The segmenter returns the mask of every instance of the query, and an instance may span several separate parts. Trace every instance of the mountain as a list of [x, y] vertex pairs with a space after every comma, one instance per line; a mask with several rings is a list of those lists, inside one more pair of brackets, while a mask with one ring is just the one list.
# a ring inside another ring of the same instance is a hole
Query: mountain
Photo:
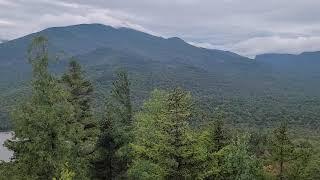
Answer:
[[[45, 36], [49, 39], [51, 54], [60, 54], [63, 60], [74, 55], [78, 57], [82, 55], [87, 56], [97, 49], [108, 48], [120, 52], [135, 54], [141, 56], [146, 59], [150, 59], [164, 63], [179, 63], [188, 64], [206, 70], [221, 69], [221, 66], [230, 66], [227, 64], [237, 63], [244, 64], [249, 63], [250, 59], [238, 55], [231, 52], [207, 49], [195, 47], [178, 38], [171, 38], [167, 39], [160, 37], [154, 36], [128, 28], [116, 28], [99, 24], [83, 24], [73, 26], [49, 28], [39, 32], [35, 33], [4, 43], [0, 44], [0, 68], [1, 72], [0, 83], [5, 83], [9, 80], [10, 82], [23, 81], [28, 77], [27, 75], [30, 71], [30, 67], [27, 63], [26, 58], [26, 50], [32, 39], [36, 36], [41, 35]], [[92, 58], [85, 59], [92, 62], [86, 63], [89, 65], [94, 65]], [[6, 77], [5, 79], [1, 77]]]
[[[65, 65], [67, 57], [75, 56], [81, 60], [86, 65], [87, 69], [94, 69], [95, 66], [101, 66], [109, 64], [127, 61], [127, 68], [135, 69], [132, 59], [141, 59], [145, 60], [141, 65], [142, 68], [140, 73], [166, 74], [175, 73], [181, 73], [181, 79], [187, 81], [184, 77], [188, 72], [190, 68], [207, 75], [202, 75], [203, 81], [207, 81], [207, 77], [214, 75], [219, 82], [224, 80], [223, 76], [235, 76], [241, 72], [240, 69], [245, 68], [250, 64], [255, 64], [252, 60], [228, 51], [213, 50], [196, 47], [191, 45], [176, 37], [166, 39], [127, 28], [116, 28], [99, 24], [82, 24], [73, 26], [49, 28], [39, 32], [1, 44], [0, 45], [0, 87], [11, 91], [15, 86], [19, 86], [23, 82], [30, 78], [30, 67], [26, 60], [26, 50], [32, 39], [36, 36], [41, 35], [46, 36], [49, 40], [49, 47], [52, 54], [59, 54], [62, 60], [58, 63]], [[155, 72], [142, 67], [149, 67], [156, 62], [158, 64]], [[177, 71], [175, 68], [183, 68], [186, 72]], [[173, 76], [167, 78], [172, 81], [176, 78]], [[6, 84], [11, 84], [8, 89]], [[192, 81], [190, 87], [194, 85]], [[115, 69], [109, 69], [110, 72]], [[228, 72], [224, 71], [229, 68]], [[103, 80], [103, 77], [98, 78]]]
[[148, 34], [131, 29], [125, 28], [116, 28], [99, 24], [82, 24], [73, 26], [49, 28], [44, 30], [0, 45], [0, 51], [1, 53], [0, 60], [13, 63], [17, 61], [23, 62], [22, 56], [25, 56], [25, 50], [29, 44], [32, 38], [38, 35], [43, 35], [49, 38], [51, 49], [56, 52], [63, 51], [68, 56], [83, 54], [99, 48], [106, 47], [112, 48], [118, 50], [123, 50], [132, 52], [151, 57], [156, 60], [163, 61], [181, 60], [185, 62], [202, 63], [208, 59], [213, 58], [218, 61], [233, 60], [242, 60], [247, 58], [238, 55], [227, 51], [211, 50], [195, 47], [188, 44], [178, 38], [171, 38], [167, 39], [160, 37], [153, 36]]
[[[255, 60], [266, 63], [271, 64], [275, 67], [278, 68], [286, 68], [288, 69], [293, 68], [297, 70], [304, 70], [303, 67], [310, 68], [316, 67], [320, 65], [320, 51], [317, 52], [304, 52], [300, 54], [296, 55], [292, 54], [267, 54], [257, 55], [255, 59]], [[301, 66], [302, 64], [307, 65], [302, 67]]]
[[319, 72], [320, 64], [320, 52], [305, 52], [297, 55], [289, 54], [264, 54], [256, 56], [255, 60], [264, 66], [268, 66], [272, 68], [271, 74], [285, 80], [291, 84], [287, 86], [289, 87], [296, 86], [302, 90], [304, 94], [311, 96], [319, 96], [319, 88], [320, 70]]
[[[277, 121], [277, 115], [269, 116], [280, 112], [282, 107], [293, 115], [296, 126], [304, 122], [300, 121], [302, 117], [309, 117], [308, 122], [312, 127], [319, 122], [320, 109], [314, 98], [320, 97], [320, 86], [315, 83], [319, 76], [317, 69], [320, 65], [317, 59], [320, 53], [304, 53], [300, 55], [286, 55], [268, 54], [257, 56], [254, 60], [231, 52], [201, 48], [190, 45], [178, 37], [166, 38], [154, 36], [146, 33], [126, 28], [116, 28], [99, 24], [83, 24], [71, 26], [51, 28], [0, 44], [0, 117], [7, 118], [6, 113], [11, 106], [28, 92], [28, 87], [26, 82], [30, 79], [31, 69], [26, 60], [26, 49], [34, 37], [40, 35], [46, 36], [49, 40], [50, 55], [59, 54], [61, 60], [52, 65], [52, 70], [57, 73], [64, 71], [69, 57], [74, 56], [81, 62], [96, 87], [96, 96], [99, 104], [103, 101], [113, 79], [113, 72], [120, 68], [126, 68], [131, 76], [134, 101], [140, 104], [153, 88], [167, 88], [179, 86], [191, 91], [197, 98], [205, 101], [207, 106], [213, 107], [218, 105], [225, 109], [234, 123], [242, 123], [255, 125], [273, 123]], [[302, 109], [299, 104], [309, 103]], [[309, 108], [308, 114], [304, 114], [305, 108]], [[298, 69], [300, 73], [295, 73]]]

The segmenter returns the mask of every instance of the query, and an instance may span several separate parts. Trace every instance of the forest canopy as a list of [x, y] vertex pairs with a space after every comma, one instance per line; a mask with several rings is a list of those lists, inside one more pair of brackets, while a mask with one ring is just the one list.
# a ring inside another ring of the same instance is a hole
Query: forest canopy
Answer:
[[[166, 87], [162, 89], [156, 88], [140, 103], [136, 102], [131, 90], [134, 85], [130, 79], [130, 73], [123, 68], [116, 71], [110, 88], [107, 97], [99, 98], [104, 100], [99, 111], [94, 105], [97, 90], [77, 60], [71, 59], [65, 72], [60, 76], [51, 72], [49, 66], [50, 61], [48, 41], [45, 37], [40, 36], [35, 38], [28, 51], [29, 62], [32, 67], [32, 80], [30, 84], [30, 96], [24, 98], [15, 105], [10, 116], [15, 137], [4, 144], [15, 153], [10, 162], [0, 162], [0, 179], [134, 179], [286, 179], [320, 179], [320, 159], [319, 142], [298, 134], [292, 134], [290, 130], [291, 116], [287, 116], [282, 112], [273, 117], [269, 117], [268, 111], [262, 109], [254, 115], [262, 115], [254, 118], [272, 118], [279, 123], [263, 130], [256, 126], [244, 128], [236, 123], [242, 118], [232, 113], [231, 109], [236, 109], [242, 113], [249, 113], [258, 107], [248, 108], [239, 104], [226, 103], [222, 105], [202, 103], [203, 99], [196, 98], [192, 93], [180, 87]], [[254, 120], [244, 122], [249, 125]]]

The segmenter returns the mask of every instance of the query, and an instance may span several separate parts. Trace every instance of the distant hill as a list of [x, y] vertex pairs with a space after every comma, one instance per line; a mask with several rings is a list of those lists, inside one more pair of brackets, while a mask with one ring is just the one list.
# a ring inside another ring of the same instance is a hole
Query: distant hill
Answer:
[[22, 58], [25, 54], [25, 50], [33, 37], [39, 35], [44, 35], [50, 40], [51, 50], [58, 52], [59, 51], [63, 51], [69, 56], [83, 54], [99, 48], [106, 47], [133, 52], [143, 55], [153, 57], [155, 60], [166, 61], [178, 60], [186, 62], [203, 63], [203, 61], [210, 59], [222, 62], [226, 60], [243, 60], [247, 58], [238, 55], [227, 51], [211, 50], [195, 47], [188, 44], [178, 38], [171, 38], [167, 39], [160, 37], [153, 36], [148, 34], [131, 29], [125, 28], [116, 28], [99, 24], [82, 24], [73, 26], [49, 28], [44, 30], [0, 45], [1, 59], [1, 63], [11, 61], [11, 63], [18, 61], [23, 62]]
[[[30, 72], [30, 67], [27, 63], [26, 58], [26, 50], [33, 37], [40, 35], [46, 36], [49, 40], [52, 54], [60, 54], [62, 59], [73, 56], [81, 57], [83, 54], [87, 58], [83, 62], [88, 61], [86, 65], [91, 66], [102, 63], [87, 55], [95, 56], [94, 52], [99, 49], [107, 48], [119, 52], [127, 54], [134, 54], [147, 59], [164, 63], [178, 63], [186, 64], [210, 71], [216, 69], [221, 69], [222, 66], [229, 66], [229, 64], [244, 64], [249, 63], [250, 59], [243, 57], [231, 52], [205, 49], [192, 46], [178, 38], [171, 38], [167, 39], [154, 36], [128, 28], [116, 28], [99, 24], [83, 24], [73, 26], [49, 28], [39, 32], [35, 33], [4, 43], [0, 44], [0, 67], [1, 73], [0, 82], [7, 82], [10, 78], [10, 82], [23, 81], [28, 77], [26, 73]], [[1, 77], [6, 77], [5, 79]]]
[[[316, 52], [305, 52], [297, 55], [289, 54], [267, 54], [257, 55], [255, 59], [258, 61], [263, 62], [268, 64], [272, 64], [275, 68], [285, 68], [289, 69], [291, 68], [295, 68], [295, 70], [309, 70], [307, 69], [302, 69], [305, 68], [315, 68], [320, 65], [320, 51]], [[300, 66], [304, 64], [303, 68]]]
[[0, 43], [6, 42], [6, 40], [2, 39], [0, 39]]
[[[208, 106], [221, 105], [229, 112], [231, 117], [237, 118], [231, 121], [237, 123], [251, 123], [255, 124], [268, 123], [275, 123], [277, 116], [268, 115], [280, 113], [279, 107], [285, 107], [286, 111], [295, 112], [295, 124], [304, 123], [301, 119], [304, 115], [305, 110], [298, 105], [305, 101], [310, 102], [306, 107], [310, 107], [306, 121], [314, 127], [314, 122], [319, 123], [320, 112], [314, 98], [320, 98], [320, 85], [316, 83], [319, 78], [320, 56], [318, 52], [295, 55], [267, 54], [257, 56], [254, 60], [231, 52], [195, 47], [176, 37], [170, 38], [157, 37], [146, 33], [126, 28], [116, 28], [99, 24], [83, 24], [71, 26], [51, 28], [0, 44], [0, 99], [0, 117], [6, 118], [6, 113], [9, 107], [22, 96], [28, 93], [28, 88], [25, 84], [30, 78], [31, 69], [26, 60], [26, 50], [33, 37], [41, 34], [49, 39], [51, 54], [59, 54], [62, 60], [51, 67], [58, 73], [63, 71], [69, 57], [73, 56], [77, 58], [85, 68], [96, 87], [96, 96], [102, 99], [107, 92], [113, 78], [112, 73], [119, 68], [124, 68], [128, 70], [133, 83], [132, 84], [134, 100], [139, 103], [145, 98], [153, 88], [166, 88], [180, 86], [193, 92], [196, 97], [207, 102]], [[240, 113], [242, 118], [238, 119]]]
[[320, 52], [305, 52], [297, 55], [289, 54], [265, 54], [256, 56], [255, 60], [259, 63], [270, 67], [272, 75], [282, 79], [289, 84], [285, 85], [289, 88], [294, 88], [293, 86], [300, 89], [300, 91], [309, 96], [319, 96], [320, 92], [319, 91], [320, 68]]

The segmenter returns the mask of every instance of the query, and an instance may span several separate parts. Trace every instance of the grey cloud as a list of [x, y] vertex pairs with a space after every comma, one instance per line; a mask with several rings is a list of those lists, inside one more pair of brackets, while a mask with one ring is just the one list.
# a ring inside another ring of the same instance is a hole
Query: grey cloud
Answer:
[[[2, 3], [0, 7], [0, 38], [8, 38], [10, 39], [25, 35], [49, 27], [85, 23], [101, 23], [111, 25], [116, 27], [120, 26], [124, 26], [148, 32], [151, 32], [128, 18], [136, 17], [125, 12], [104, 8], [97, 8], [93, 6], [81, 4], [60, 1], [40, 0], [42, 1], [31, 0], [27, 2], [16, 0], [13, 5], [6, 5], [6, 3]], [[6, 0], [1, 0], [2, 2], [6, 2]], [[20, 17], [16, 15], [20, 13]], [[2, 19], [3, 16], [6, 19]]]
[[271, 53], [282, 53], [299, 54], [303, 52], [319, 51], [320, 43], [320, 36], [314, 37], [302, 37], [290, 38], [275, 36], [270, 37], [263, 37], [253, 38], [237, 43], [220, 45], [216, 45], [208, 43], [202, 43], [188, 42], [195, 46], [213, 49], [229, 50], [248, 57], [253, 58], [258, 54]]
[[47, 27], [68, 25], [82, 23], [101, 23], [116, 26], [125, 26], [167, 37], [172, 36], [178, 36], [195, 45], [234, 51], [247, 56], [253, 56], [259, 53], [273, 52], [296, 53], [309, 50], [320, 50], [318, 39], [320, 36], [320, 16], [318, 16], [318, 9], [320, 6], [320, 1], [316, 0], [206, 0], [141, 0], [137, 1], [125, 0], [44, 0], [0, 0], [0, 38], [15, 38]]
[[272, 37], [258, 38], [254, 38], [235, 44], [230, 46], [229, 49], [233, 50], [235, 52], [252, 57], [255, 55], [259, 54], [276, 52], [279, 53], [287, 53], [298, 54], [303, 52], [312, 51], [319, 51], [320, 43], [320, 36], [308, 37], [287, 38], [283, 38], [278, 36], [277, 36]]

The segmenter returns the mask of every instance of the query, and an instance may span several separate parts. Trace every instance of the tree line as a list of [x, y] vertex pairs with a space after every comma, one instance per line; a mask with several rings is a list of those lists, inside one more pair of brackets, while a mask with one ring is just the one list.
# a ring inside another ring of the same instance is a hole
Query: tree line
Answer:
[[131, 101], [129, 74], [124, 70], [118, 71], [110, 92], [110, 96], [106, 98], [103, 119], [97, 118], [92, 106], [94, 87], [85, 75], [80, 65], [75, 59], [71, 59], [67, 71], [60, 77], [53, 75], [49, 69], [48, 40], [44, 37], [38, 37], [33, 40], [28, 51], [28, 58], [33, 70], [32, 85], [32, 92], [26, 101], [19, 103], [10, 115], [14, 129], [14, 139], [8, 140], [5, 145], [14, 152], [11, 162], [0, 162], [0, 179], [78, 180], [93, 179], [200, 179], [227, 179], [251, 180], [262, 179], [320, 179], [320, 155], [315, 146], [305, 139], [297, 141], [290, 138], [285, 117], [281, 120], [279, 127], [268, 133], [240, 131], [224, 125], [226, 114], [222, 111], [215, 112], [210, 121], [200, 126], [193, 125], [193, 121], [205, 118], [198, 113], [199, 109], [193, 99], [191, 93], [179, 88], [168, 90], [153, 90], [148, 99], [144, 101], [142, 107], [138, 107]]

